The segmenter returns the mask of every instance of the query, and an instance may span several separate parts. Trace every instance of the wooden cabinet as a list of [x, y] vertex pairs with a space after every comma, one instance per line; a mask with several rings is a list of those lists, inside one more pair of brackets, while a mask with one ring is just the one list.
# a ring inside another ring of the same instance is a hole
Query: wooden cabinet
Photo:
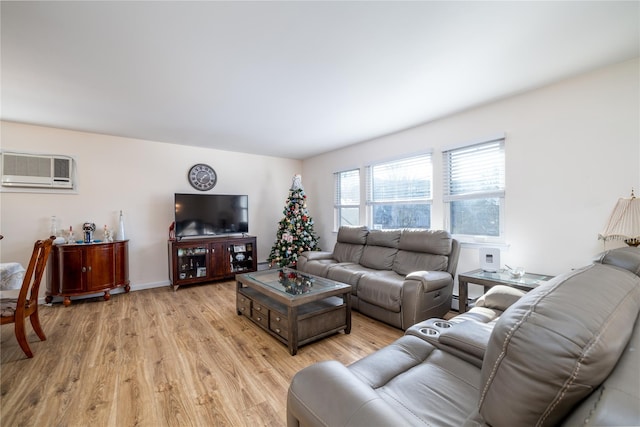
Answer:
[[104, 292], [104, 300], [110, 300], [110, 290], [119, 287], [123, 287], [127, 293], [130, 289], [128, 258], [128, 241], [82, 244], [66, 244], [53, 246], [49, 261], [46, 302], [50, 303], [54, 296], [62, 296], [64, 305], [67, 306], [71, 304], [71, 296], [83, 295]]
[[169, 251], [169, 281], [175, 292], [181, 285], [201, 283], [217, 280], [234, 278], [237, 273], [256, 271], [257, 265], [256, 238], [252, 236], [244, 236], [242, 237], [220, 237], [204, 239], [193, 239], [178, 241], [172, 240], [168, 241]]

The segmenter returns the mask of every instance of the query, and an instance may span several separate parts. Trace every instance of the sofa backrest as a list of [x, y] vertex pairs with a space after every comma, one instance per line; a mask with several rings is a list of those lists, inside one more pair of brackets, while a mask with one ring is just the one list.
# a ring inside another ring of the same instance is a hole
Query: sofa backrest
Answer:
[[633, 326], [632, 336], [614, 370], [599, 387], [576, 407], [562, 423], [562, 427], [585, 426], [635, 426], [640, 425], [640, 378], [638, 374], [640, 370], [640, 358], [637, 354], [640, 350], [640, 315]]
[[[539, 426], [556, 425], [565, 418], [575, 405], [591, 393], [609, 376], [627, 345], [640, 310], [640, 278], [626, 270], [597, 263], [557, 277], [526, 294], [504, 312], [493, 329], [486, 351], [482, 369], [480, 395], [478, 411], [485, 423], [494, 426], [534, 425]], [[505, 404], [506, 395], [509, 403]]]
[[[405, 275], [415, 271], [448, 271], [453, 245], [453, 240], [451, 236], [447, 231], [441, 230], [431, 230], [403, 229], [398, 246], [399, 250], [395, 258], [393, 265], [393, 270], [400, 275]], [[457, 264], [457, 257], [455, 261]]]
[[346, 262], [359, 263], [362, 255], [363, 248], [366, 243], [369, 232], [368, 228], [365, 226], [341, 226], [338, 231], [337, 240], [333, 252], [333, 258], [340, 262]]
[[604, 264], [613, 265], [617, 267], [626, 269], [639, 276], [640, 276], [640, 248], [634, 247], [624, 247], [610, 250], [604, 252], [597, 257], [595, 261]]
[[398, 250], [398, 246], [401, 236], [402, 230], [396, 229], [391, 230], [370, 230], [367, 239], [360, 262], [364, 267], [380, 270], [391, 270]]

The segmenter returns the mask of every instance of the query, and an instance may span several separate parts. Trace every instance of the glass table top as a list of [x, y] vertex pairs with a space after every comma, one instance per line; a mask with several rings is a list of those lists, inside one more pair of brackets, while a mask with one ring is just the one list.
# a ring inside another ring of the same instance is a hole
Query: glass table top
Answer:
[[323, 278], [302, 273], [296, 270], [285, 268], [281, 268], [276, 270], [266, 270], [248, 273], [243, 275], [274, 290], [290, 296], [293, 295], [309, 295], [321, 293], [329, 290], [340, 289], [349, 287], [349, 285]]
[[508, 270], [500, 270], [496, 272], [487, 272], [480, 269], [462, 274], [464, 276], [468, 278], [490, 280], [506, 284], [524, 286], [533, 288], [553, 278], [553, 276], [530, 273], [525, 273], [523, 277], [517, 278], [513, 277]]

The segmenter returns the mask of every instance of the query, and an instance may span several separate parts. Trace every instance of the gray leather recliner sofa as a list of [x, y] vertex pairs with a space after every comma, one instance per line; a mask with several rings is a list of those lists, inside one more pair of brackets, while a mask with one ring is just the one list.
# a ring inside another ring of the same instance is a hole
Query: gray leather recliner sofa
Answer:
[[368, 230], [366, 226], [344, 226], [339, 229], [333, 252], [322, 252], [316, 251], [304, 252], [298, 257], [297, 270], [352, 285], [351, 303], [353, 309], [376, 319], [405, 330], [419, 321], [433, 317], [442, 317], [450, 310], [454, 278], [459, 255], [459, 244], [448, 232], [439, 230], [400, 229], [394, 230]]
[[508, 426], [638, 426], [640, 420], [640, 249], [626, 248], [607, 252], [592, 264], [557, 277], [522, 296], [501, 287], [492, 288], [473, 310], [448, 321], [431, 319], [413, 326], [397, 341], [347, 367], [335, 361], [320, 362], [298, 372], [292, 380], [288, 395], [288, 426]]

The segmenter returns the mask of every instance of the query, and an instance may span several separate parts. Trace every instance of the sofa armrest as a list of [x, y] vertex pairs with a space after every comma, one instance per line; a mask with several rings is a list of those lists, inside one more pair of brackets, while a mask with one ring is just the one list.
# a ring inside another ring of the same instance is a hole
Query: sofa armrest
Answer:
[[441, 289], [453, 283], [453, 277], [447, 272], [443, 271], [416, 271], [408, 274], [405, 278], [405, 282], [410, 281], [418, 281], [422, 284], [424, 292], [430, 292], [439, 289]]
[[423, 320], [433, 317], [443, 317], [451, 307], [451, 298], [453, 286], [453, 278], [447, 271], [415, 271], [407, 275], [404, 280], [402, 286], [402, 323], [401, 327], [404, 331], [411, 326]]
[[312, 365], [299, 371], [293, 378], [290, 385], [287, 398], [287, 423], [289, 427], [306, 426], [350, 426], [397, 425], [400, 415], [382, 399], [372, 388], [361, 381], [346, 367], [337, 361], [324, 361]]
[[477, 358], [480, 362], [480, 367], [483, 359], [492, 330], [493, 326], [486, 323], [471, 321], [467, 321], [459, 323], [454, 323], [448, 328], [443, 330], [440, 334], [438, 341], [446, 348], [452, 348]]
[[333, 259], [333, 252], [323, 251], [305, 251], [300, 254], [300, 256], [304, 256], [308, 261], [314, 260], [329, 259]]
[[478, 298], [475, 304], [476, 307], [484, 307], [504, 311], [510, 306], [521, 298], [521, 297], [527, 293], [521, 290], [504, 285], [498, 285], [489, 289], [485, 294]]

